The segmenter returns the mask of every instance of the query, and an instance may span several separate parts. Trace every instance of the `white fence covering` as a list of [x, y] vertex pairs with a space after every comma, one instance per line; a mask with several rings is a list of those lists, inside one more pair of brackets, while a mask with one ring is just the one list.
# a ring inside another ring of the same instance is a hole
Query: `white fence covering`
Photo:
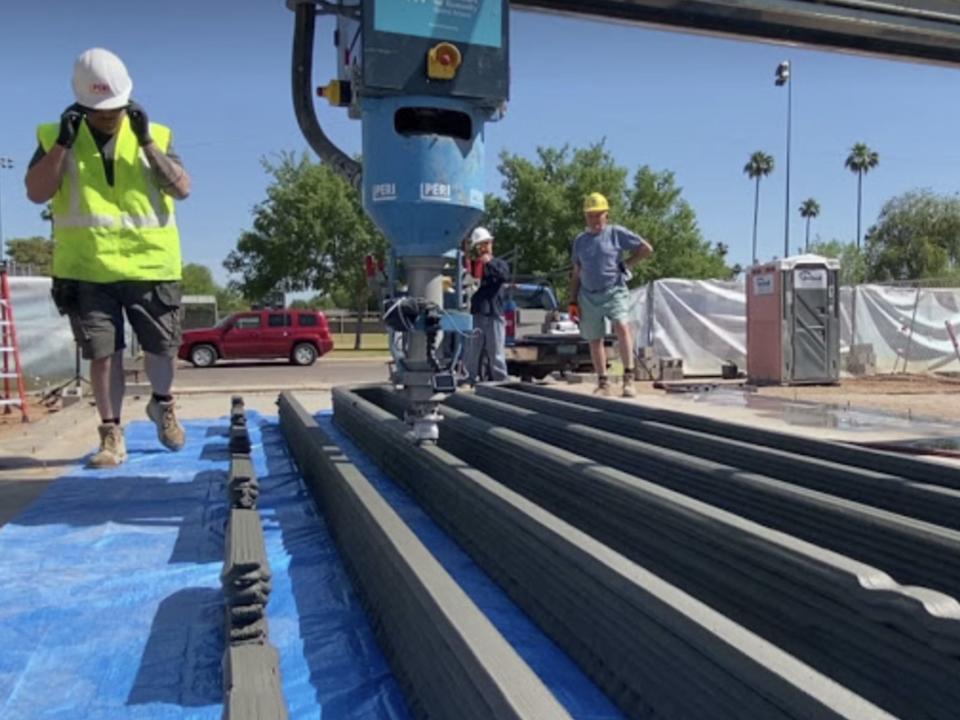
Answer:
[[[746, 369], [746, 288], [741, 282], [676, 280], [670, 279], [658, 281], [632, 291], [632, 323], [639, 346], [653, 346], [657, 356], [682, 358], [687, 375], [718, 375], [723, 362], [732, 362]], [[841, 288], [841, 352], [847, 352], [854, 332], [854, 344], [872, 344], [876, 357], [876, 370], [882, 374], [906, 370], [913, 372], [960, 371], [960, 366], [945, 324], [949, 321], [960, 334], [960, 290], [900, 288], [874, 285]], [[851, 321], [855, 310], [856, 322]]]
[[745, 369], [746, 364], [746, 310], [744, 286], [741, 282], [676, 280], [671, 279], [658, 281], [633, 291], [633, 325], [639, 345], [652, 346], [657, 356], [683, 358], [685, 374], [696, 375], [717, 375], [723, 362], [732, 362]]
[[877, 359], [877, 372], [888, 373], [905, 369], [913, 372], [960, 371], [960, 365], [946, 326], [947, 321], [960, 333], [960, 289], [921, 289], [865, 285], [856, 287], [855, 312], [855, 344], [873, 344]]
[[27, 384], [31, 388], [42, 387], [72, 377], [75, 370], [74, 342], [68, 320], [59, 314], [50, 295], [51, 279], [47, 277], [14, 277], [9, 278], [12, 304], [22, 363]]

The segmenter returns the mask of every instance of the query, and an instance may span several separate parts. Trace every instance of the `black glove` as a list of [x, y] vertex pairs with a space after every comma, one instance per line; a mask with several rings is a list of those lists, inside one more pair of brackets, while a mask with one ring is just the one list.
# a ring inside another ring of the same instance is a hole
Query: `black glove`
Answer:
[[59, 133], [56, 143], [69, 150], [76, 140], [81, 122], [83, 120], [84, 114], [79, 105], [73, 104], [66, 109], [61, 115]]
[[131, 102], [128, 106], [127, 113], [130, 120], [131, 128], [142, 148], [153, 142], [149, 130], [149, 118], [143, 107], [135, 102]]

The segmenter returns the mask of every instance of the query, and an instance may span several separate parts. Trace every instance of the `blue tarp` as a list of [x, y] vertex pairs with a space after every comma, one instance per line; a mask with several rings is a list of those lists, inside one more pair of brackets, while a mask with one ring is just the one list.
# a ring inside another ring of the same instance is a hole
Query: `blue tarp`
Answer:
[[[186, 423], [189, 443], [176, 455], [160, 449], [152, 424], [134, 422], [125, 429], [130, 459], [117, 470], [72, 470], [52, 484], [35, 504], [0, 530], [0, 718], [7, 720], [157, 720], [171, 718], [220, 719], [222, 711], [223, 608], [219, 577], [223, 561], [223, 529], [226, 517], [225, 486], [228, 457], [225, 420]], [[271, 641], [280, 653], [284, 690], [292, 718], [408, 718], [403, 698], [381, 654], [324, 523], [308, 498], [276, 426], [248, 411], [255, 466], [261, 481], [261, 513], [274, 582], [268, 609]]]
[[[220, 719], [222, 711], [223, 608], [219, 577], [223, 560], [223, 530], [226, 517], [227, 419], [187, 422], [188, 444], [179, 454], [160, 449], [152, 424], [134, 423], [125, 428], [130, 460], [119, 469], [97, 471], [75, 468], [53, 483], [37, 502], [0, 530], [0, 715], [3, 720], [157, 720], [169, 718]], [[254, 463], [261, 483], [260, 511], [274, 579], [268, 608], [270, 641], [279, 649], [284, 692], [291, 718], [404, 720], [409, 717], [400, 691], [378, 647], [323, 520], [312, 504], [275, 422], [248, 411]], [[575, 718], [596, 720], [622, 717], [609, 700], [410, 499], [333, 427], [329, 414], [321, 414], [318, 421], [330, 433]]]

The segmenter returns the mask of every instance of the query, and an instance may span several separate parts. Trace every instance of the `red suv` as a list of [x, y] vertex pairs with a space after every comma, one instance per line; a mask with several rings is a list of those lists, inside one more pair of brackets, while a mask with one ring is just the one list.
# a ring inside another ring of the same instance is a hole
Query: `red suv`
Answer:
[[314, 363], [316, 359], [333, 349], [334, 344], [325, 314], [314, 311], [284, 310], [263, 310], [236, 313], [225, 318], [212, 328], [196, 329], [184, 331], [178, 357], [198, 367], [210, 367], [219, 359], [247, 359], [288, 358], [293, 364], [306, 366]]

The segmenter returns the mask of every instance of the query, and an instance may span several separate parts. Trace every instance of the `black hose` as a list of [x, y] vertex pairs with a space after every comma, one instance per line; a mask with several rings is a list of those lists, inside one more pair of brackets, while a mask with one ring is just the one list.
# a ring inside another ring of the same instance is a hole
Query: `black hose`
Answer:
[[292, 60], [292, 91], [295, 114], [300, 128], [311, 147], [315, 151], [322, 161], [330, 165], [348, 181], [355, 188], [360, 189], [362, 174], [362, 164], [352, 158], [333, 143], [320, 126], [313, 104], [312, 64], [315, 32], [316, 9], [312, 3], [301, 2], [295, 6], [295, 27]]

